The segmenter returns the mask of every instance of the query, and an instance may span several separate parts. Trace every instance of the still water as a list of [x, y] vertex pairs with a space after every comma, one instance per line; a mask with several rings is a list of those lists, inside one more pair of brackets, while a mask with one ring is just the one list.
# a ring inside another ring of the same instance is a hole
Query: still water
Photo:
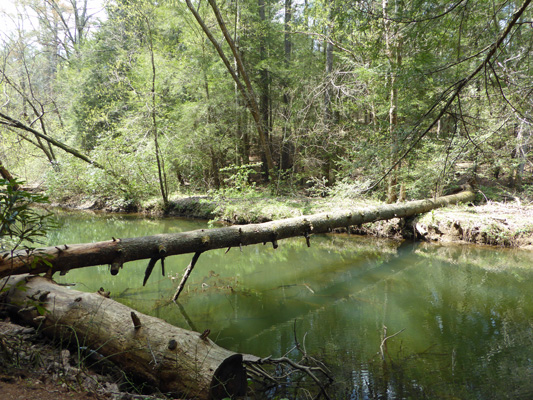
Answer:
[[[533, 399], [533, 253], [471, 246], [443, 246], [407, 243], [344, 235], [312, 236], [310, 249], [303, 238], [281, 241], [275, 251], [271, 245], [254, 245], [238, 249], [209, 251], [201, 256], [179, 301], [179, 307], [169, 302], [191, 257], [187, 255], [167, 258], [163, 277], [159, 262], [144, 288], [142, 284], [147, 261], [128, 263], [117, 276], [111, 276], [106, 266], [73, 270], [59, 280], [83, 291], [110, 290], [112, 298], [142, 312], [159, 317], [174, 325], [201, 332], [210, 328], [210, 337], [220, 345], [234, 351], [254, 354], [262, 357], [299, 356], [293, 348], [295, 335], [310, 355], [322, 361], [331, 369], [336, 381], [329, 390], [331, 398], [345, 399]], [[150, 219], [129, 215], [108, 215], [85, 213], [59, 213], [60, 228], [48, 235], [48, 244], [80, 243], [206, 228], [206, 222], [180, 219]], [[303, 390], [296, 392], [273, 392], [273, 396], [308, 398]], [[384, 336], [393, 336], [379, 349]]]

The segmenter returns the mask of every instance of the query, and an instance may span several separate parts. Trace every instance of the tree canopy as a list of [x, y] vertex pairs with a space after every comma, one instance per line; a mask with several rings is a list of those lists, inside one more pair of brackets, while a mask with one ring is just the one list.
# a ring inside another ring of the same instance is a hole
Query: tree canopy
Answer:
[[0, 140], [0, 159], [4, 167], [27, 180], [45, 182], [51, 195], [111, 193], [130, 203], [157, 194], [166, 205], [170, 194], [181, 190], [205, 190], [231, 186], [241, 188], [252, 180], [265, 183], [277, 195], [307, 184], [343, 185], [358, 193], [369, 189], [390, 202], [439, 194], [466, 180], [500, 179], [517, 188], [528, 190], [531, 163], [530, 142], [533, 131], [533, 12], [529, 1], [456, 1], [452, 3], [414, 0], [348, 1], [332, 0], [216, 0], [111, 0], [104, 3], [104, 11], [95, 14], [89, 0], [14, 0], [18, 12], [4, 15], [16, 29], [4, 32], [0, 44]]

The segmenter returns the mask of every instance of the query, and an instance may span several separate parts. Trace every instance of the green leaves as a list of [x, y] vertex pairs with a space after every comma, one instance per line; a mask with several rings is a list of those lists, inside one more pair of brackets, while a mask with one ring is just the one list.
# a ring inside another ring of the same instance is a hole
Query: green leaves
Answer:
[[42, 209], [30, 208], [34, 205], [41, 205], [49, 203], [47, 197], [22, 190], [15, 190], [16, 185], [22, 185], [22, 181], [0, 179], [0, 250], [4, 251], [9, 250], [14, 250], [23, 245], [26, 249], [31, 249], [31, 245], [37, 242], [45, 236], [48, 228], [52, 226], [52, 222], [50, 218], [50, 214]]
[[[248, 0], [236, 2], [216, 2], [251, 81], [274, 164], [295, 183], [324, 177], [330, 181], [363, 176], [363, 180], [379, 178], [391, 165], [392, 161], [415, 143], [412, 154], [400, 168], [407, 168], [399, 183], [417, 182], [410, 191], [411, 196], [434, 186], [420, 179], [428, 169], [443, 182], [453, 178], [453, 163], [466, 161], [501, 165], [502, 173], [518, 178], [531, 158], [526, 158], [531, 138], [532, 83], [530, 7], [477, 79], [473, 79], [447, 111], [419, 143], [416, 138], [433, 122], [455, 86], [475, 69], [521, 2], [487, 1], [449, 3], [417, 0], [389, 2], [376, 1], [350, 2], [335, 0], [294, 1]], [[51, 54], [59, 47], [40, 31], [39, 47], [29, 42], [19, 55], [15, 42], [3, 45], [6, 99], [20, 120], [36, 125], [46, 120], [47, 134], [90, 152], [93, 159], [107, 168], [105, 173], [63, 157], [60, 152], [47, 158], [57, 166], [48, 173], [50, 193], [113, 196], [138, 201], [156, 194], [164, 182], [166, 196], [185, 187], [203, 190], [224, 186], [224, 178], [230, 177], [227, 186], [235, 191], [245, 188], [232, 173], [224, 175], [223, 168], [261, 160], [262, 145], [254, 132], [254, 121], [219, 56], [183, 2], [167, 0], [159, 2], [118, 0], [107, 4], [108, 18], [92, 30], [64, 61], [63, 54]], [[215, 16], [206, 2], [193, 2], [207, 26], [216, 27]], [[218, 29], [212, 29], [225, 54], [232, 54]], [[4, 220], [11, 225], [21, 216], [16, 208]], [[14, 158], [7, 145], [2, 143], [3, 153]], [[36, 158], [24, 157], [25, 168]], [[24, 142], [24, 150], [39, 143]], [[33, 176], [42, 174], [35, 166]], [[45, 145], [40, 150], [51, 153]]]

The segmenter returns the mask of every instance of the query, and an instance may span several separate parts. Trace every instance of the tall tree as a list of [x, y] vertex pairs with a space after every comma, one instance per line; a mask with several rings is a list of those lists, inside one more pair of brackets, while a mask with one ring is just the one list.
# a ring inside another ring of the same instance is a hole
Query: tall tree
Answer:
[[292, 0], [285, 0], [284, 9], [284, 57], [285, 77], [282, 83], [283, 97], [283, 112], [282, 118], [283, 130], [280, 167], [283, 171], [292, 168], [292, 154], [294, 150], [294, 147], [291, 135], [291, 89], [290, 82], [292, 49], [291, 26], [293, 11]]
[[244, 67], [241, 57], [228, 31], [217, 6], [214, 0], [208, 0], [215, 14], [217, 22], [221, 31], [235, 58], [237, 68], [244, 83], [244, 85], [230, 63], [223, 50], [214, 37], [212, 33], [192, 4], [190, 0], [186, 0], [187, 5], [197, 21], [217, 51], [228, 71], [229, 71], [246, 103], [253, 117], [261, 144], [262, 151], [266, 161], [266, 174], [274, 168], [274, 164], [267, 137], [264, 131], [261, 114], [251, 82], [247, 72]]
[[152, 126], [151, 127], [154, 143], [155, 154], [158, 174], [159, 185], [164, 207], [167, 210], [169, 203], [168, 183], [166, 175], [164, 158], [161, 153], [161, 149], [159, 143], [159, 130], [157, 98], [156, 87], [157, 75], [157, 71], [154, 53], [154, 41], [151, 17], [147, 13], [154, 10], [145, 11], [140, 9], [136, 12], [139, 12], [146, 26], [148, 37], [147, 43], [151, 68], [151, 79], [149, 112], [151, 117]]
[[[332, 106], [332, 98], [334, 90], [333, 83], [334, 78], [333, 67], [334, 49], [332, 41], [334, 25], [335, 1], [333, 0], [328, 0], [326, 7], [327, 7], [327, 22], [325, 36], [325, 76], [326, 80], [324, 94], [324, 123], [327, 137], [331, 134], [337, 121], [335, 120], [334, 113]], [[334, 179], [332, 168], [333, 168], [333, 155], [330, 149], [325, 149], [324, 174], [328, 184], [331, 185]]]
[[[383, 0], [382, 5], [384, 32], [384, 39], [387, 59], [389, 64], [387, 78], [389, 94], [388, 128], [391, 146], [390, 157], [390, 163], [395, 164], [398, 157], [399, 148], [398, 119], [398, 97], [399, 93], [398, 86], [398, 75], [400, 72], [402, 61], [401, 36], [398, 30], [393, 30], [391, 23], [391, 19], [397, 14], [398, 0], [394, 0], [394, 15], [391, 17], [389, 9], [389, 0]], [[387, 202], [392, 203], [398, 200], [397, 187], [399, 170], [402, 163], [398, 163], [394, 171], [389, 175], [388, 186]], [[405, 200], [404, 194], [400, 194], [400, 200]]]
[[84, 42], [88, 34], [94, 15], [90, 14], [88, 8], [88, 0], [67, 0], [63, 2], [56, 0], [28, 0], [29, 5], [37, 15], [40, 26], [41, 25], [44, 36], [46, 46], [50, 48], [52, 58], [59, 56], [69, 59], [72, 54], [77, 54], [81, 46]]
[[[263, 132], [265, 137], [266, 143], [270, 152], [271, 134], [271, 108], [270, 85], [270, 73], [267, 65], [268, 41], [268, 23], [266, 13], [266, 4], [265, 0], [257, 0], [259, 20], [258, 38], [259, 46], [259, 78], [258, 82], [259, 100], [259, 107]], [[267, 165], [266, 152], [263, 152], [263, 165]], [[268, 170], [265, 171], [268, 175]]]

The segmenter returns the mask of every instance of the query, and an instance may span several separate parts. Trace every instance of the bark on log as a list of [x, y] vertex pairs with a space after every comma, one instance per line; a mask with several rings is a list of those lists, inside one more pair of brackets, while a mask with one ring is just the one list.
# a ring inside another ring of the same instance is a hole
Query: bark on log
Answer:
[[325, 233], [340, 227], [346, 227], [381, 220], [408, 217], [452, 204], [473, 201], [475, 194], [469, 190], [457, 194], [431, 199], [371, 207], [325, 213], [280, 220], [265, 223], [226, 227], [215, 229], [204, 229], [172, 234], [162, 234], [135, 238], [119, 239], [95, 243], [64, 245], [39, 249], [30, 254], [20, 251], [14, 254], [4, 253], [0, 261], [0, 277], [27, 273], [58, 272], [65, 272], [71, 269], [108, 264], [116, 271], [126, 262], [142, 259], [157, 259], [179, 254], [202, 252], [208, 250], [271, 242], [276, 248], [278, 240], [300, 236], [307, 238], [311, 233]]
[[[243, 357], [248, 361], [256, 361], [259, 357], [235, 353], [217, 346], [214, 342], [198, 333], [175, 327], [157, 318], [139, 313], [124, 305], [96, 293], [85, 293], [63, 287], [46, 278], [37, 276], [20, 276], [5, 278], [9, 290], [1, 302], [9, 305], [9, 311], [24, 322], [37, 327], [48, 336], [89, 348], [108, 358], [125, 371], [165, 392], [183, 396], [188, 399], [218, 399], [246, 394], [246, 371], [242, 363]], [[49, 311], [42, 316], [36, 310], [42, 306]]]

